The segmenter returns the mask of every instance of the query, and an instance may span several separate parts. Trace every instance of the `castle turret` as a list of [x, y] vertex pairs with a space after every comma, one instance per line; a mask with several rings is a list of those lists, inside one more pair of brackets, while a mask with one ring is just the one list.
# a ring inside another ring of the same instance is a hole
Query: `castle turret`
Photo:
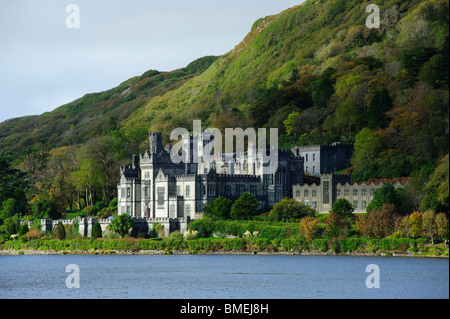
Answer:
[[150, 132], [149, 134], [150, 150], [150, 154], [158, 154], [163, 150], [162, 139], [162, 133], [160, 132]]

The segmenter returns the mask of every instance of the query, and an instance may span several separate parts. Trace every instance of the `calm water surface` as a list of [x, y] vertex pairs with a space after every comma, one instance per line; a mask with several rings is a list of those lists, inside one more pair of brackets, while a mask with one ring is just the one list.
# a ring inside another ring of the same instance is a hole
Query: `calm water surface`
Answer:
[[[113, 299], [139, 298], [178, 299], [182, 298], [203, 299], [257, 299], [350, 298], [356, 299], [367, 298], [449, 298], [449, 259], [435, 258], [331, 256], [192, 255], [144, 256], [117, 255], [113, 256], [71, 255], [25, 256], [0, 256], [0, 298], [104, 298]], [[380, 270], [380, 288], [367, 289], [365, 280], [370, 274], [365, 271], [368, 264], [376, 264]], [[80, 270], [80, 288], [67, 289], [66, 278], [71, 274], [65, 272], [68, 264], [77, 264]]]

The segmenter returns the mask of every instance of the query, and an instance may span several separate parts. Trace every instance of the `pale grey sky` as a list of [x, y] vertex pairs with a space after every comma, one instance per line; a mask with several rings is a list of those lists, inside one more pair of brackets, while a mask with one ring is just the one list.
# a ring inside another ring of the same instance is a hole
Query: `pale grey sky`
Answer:
[[[0, 0], [0, 121], [20, 116], [41, 114], [89, 93], [107, 90], [134, 76], [140, 75], [150, 69], [169, 71], [183, 67], [198, 58], [207, 55], [221, 55], [229, 51], [243, 39], [258, 18], [278, 13], [303, 2], [303, 0], [164, 0], [130, 0], [126, 1], [108, 0]], [[67, 29], [66, 20], [70, 13], [65, 13], [68, 4], [76, 4], [80, 11], [80, 28]]]

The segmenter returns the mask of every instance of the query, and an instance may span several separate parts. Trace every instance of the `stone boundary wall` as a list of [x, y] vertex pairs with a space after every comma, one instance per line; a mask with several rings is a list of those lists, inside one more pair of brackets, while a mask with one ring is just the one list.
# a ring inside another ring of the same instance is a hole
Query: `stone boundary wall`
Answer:
[[[158, 223], [164, 226], [165, 235], [167, 236], [172, 232], [177, 230], [183, 233], [187, 231], [187, 225], [190, 221], [190, 218], [156, 218], [132, 217], [133, 221], [133, 225], [130, 231], [130, 234], [135, 237], [140, 233], [149, 234], [153, 228], [153, 224]], [[51, 232], [60, 221], [64, 225], [73, 225], [76, 220], [79, 225], [79, 233], [84, 237], [91, 237], [94, 224], [98, 221], [104, 234], [107, 230], [107, 226], [113, 221], [109, 219], [101, 219], [93, 217], [91, 218], [78, 218], [70, 220], [63, 220], [41, 219], [42, 231], [47, 232], [47, 231]], [[25, 221], [21, 223], [27, 223], [30, 228], [32, 221]]]

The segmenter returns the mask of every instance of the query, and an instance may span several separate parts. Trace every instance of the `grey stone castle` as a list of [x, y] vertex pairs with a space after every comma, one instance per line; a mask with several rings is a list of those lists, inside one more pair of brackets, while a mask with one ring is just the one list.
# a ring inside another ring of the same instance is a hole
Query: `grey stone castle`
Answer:
[[170, 147], [163, 148], [162, 141], [162, 133], [156, 132], [149, 133], [150, 149], [143, 154], [133, 156], [131, 166], [121, 166], [120, 171], [120, 181], [118, 185], [118, 214], [126, 213], [134, 217], [157, 218], [181, 218], [196, 219], [200, 218], [203, 206], [220, 195], [232, 199], [237, 199], [245, 192], [253, 193], [259, 201], [261, 208], [271, 206], [285, 197], [292, 197], [293, 185], [304, 185], [303, 157], [296, 155], [290, 150], [278, 149], [278, 169], [272, 174], [266, 174], [264, 168], [265, 164], [260, 153], [253, 146], [249, 145], [248, 149], [243, 155], [244, 161], [237, 161], [235, 153], [231, 161], [226, 162], [224, 155], [220, 155], [213, 161], [201, 161], [203, 154], [199, 153], [200, 162], [194, 163], [173, 163], [170, 156]]
[[[170, 147], [162, 148], [162, 134], [158, 132], [149, 133], [150, 149], [143, 154], [132, 156], [132, 166], [120, 166], [120, 181], [118, 185], [118, 214], [126, 213], [137, 218], [155, 219], [167, 218], [173, 221], [181, 220], [187, 221], [201, 218], [204, 205], [220, 196], [235, 200], [245, 192], [253, 193], [259, 201], [261, 208], [269, 208], [287, 196], [310, 206], [318, 212], [325, 213], [330, 211], [333, 203], [340, 197], [346, 197], [353, 205], [356, 212], [365, 212], [366, 207], [373, 197], [374, 191], [385, 183], [390, 182], [396, 187], [403, 186], [407, 180], [395, 181], [371, 181], [359, 184], [351, 183], [349, 175], [332, 174], [333, 172], [349, 167], [353, 149], [353, 144], [335, 143], [331, 145], [301, 146], [295, 147], [290, 150], [278, 149], [278, 165], [275, 172], [268, 174], [264, 171], [264, 164], [258, 152], [250, 145], [244, 155], [244, 161], [236, 161], [236, 153], [228, 163], [221, 154], [213, 161], [200, 161], [196, 163], [173, 163], [170, 156]], [[187, 145], [193, 146], [192, 140]], [[200, 152], [199, 158], [205, 155]], [[191, 138], [191, 135], [183, 138]]]

